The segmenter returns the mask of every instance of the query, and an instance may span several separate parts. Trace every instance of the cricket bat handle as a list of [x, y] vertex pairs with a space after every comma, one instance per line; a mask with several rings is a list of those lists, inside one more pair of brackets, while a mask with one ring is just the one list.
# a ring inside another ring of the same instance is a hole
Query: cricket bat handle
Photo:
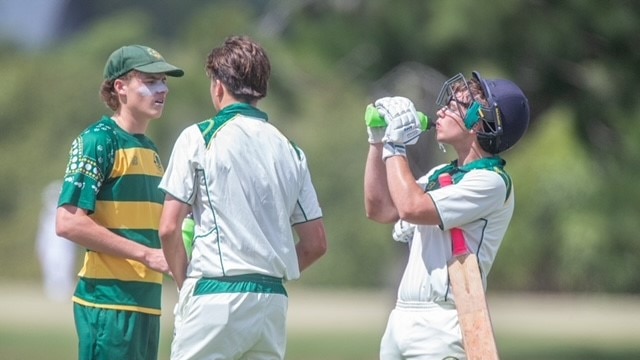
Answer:
[[[448, 266], [451, 287], [456, 300], [456, 305], [465, 351], [469, 360], [498, 360], [499, 358], [496, 344], [479, 268], [477, 257], [469, 251], [462, 230], [458, 228], [450, 229], [453, 248], [453, 257]], [[451, 174], [442, 174], [438, 178], [441, 188], [452, 184]]]
[[[465, 238], [462, 230], [458, 228], [451, 228], [450, 231], [452, 242], [453, 252], [453, 256], [455, 257], [469, 253]], [[441, 188], [442, 187], [448, 186], [453, 184], [452, 178], [450, 174], [445, 173], [439, 176], [438, 180]]]

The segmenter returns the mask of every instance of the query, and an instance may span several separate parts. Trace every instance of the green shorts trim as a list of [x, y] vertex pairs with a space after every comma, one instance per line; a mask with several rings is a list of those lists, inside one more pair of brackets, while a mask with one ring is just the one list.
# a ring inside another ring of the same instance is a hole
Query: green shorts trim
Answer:
[[157, 360], [158, 352], [160, 328], [160, 319], [159, 315], [153, 315], [137, 312], [92, 307], [74, 303], [73, 307], [76, 330], [78, 337], [78, 360], [103, 360], [116, 359]]
[[288, 296], [282, 279], [270, 276], [257, 274], [245, 274], [247, 275], [228, 276], [212, 278], [202, 278], [198, 280], [195, 286], [193, 294], [195, 296], [200, 295], [226, 293], [245, 293], [249, 292], [256, 293], [267, 293], [280, 294]]

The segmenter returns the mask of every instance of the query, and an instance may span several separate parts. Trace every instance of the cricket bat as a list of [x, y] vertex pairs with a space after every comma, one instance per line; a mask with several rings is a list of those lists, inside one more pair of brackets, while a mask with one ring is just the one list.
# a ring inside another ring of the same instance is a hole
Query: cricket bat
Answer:
[[[469, 360], [494, 360], [499, 358], [481, 276], [477, 257], [474, 253], [470, 252], [467, 246], [463, 231], [458, 228], [451, 228], [451, 235], [453, 250], [453, 256], [448, 265], [448, 272], [458, 314], [465, 351]], [[450, 174], [443, 174], [438, 179], [441, 187], [453, 184]]]

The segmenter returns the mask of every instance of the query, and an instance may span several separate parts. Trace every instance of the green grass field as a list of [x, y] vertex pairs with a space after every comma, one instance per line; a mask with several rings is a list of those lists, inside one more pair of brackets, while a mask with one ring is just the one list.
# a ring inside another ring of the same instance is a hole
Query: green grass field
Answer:
[[[489, 297], [489, 301], [501, 359], [533, 360], [548, 359], [578, 360], [607, 359], [611, 360], [640, 359], [640, 298], [635, 297], [513, 295], [502, 294]], [[362, 292], [313, 290], [289, 286], [290, 298], [287, 360], [362, 360], [377, 359], [378, 342], [383, 331], [387, 315], [393, 304], [393, 291]], [[76, 341], [70, 303], [56, 303], [45, 300], [38, 285], [0, 285], [0, 360], [40, 359], [67, 360], [76, 358]], [[164, 310], [160, 359], [168, 359], [172, 318], [170, 311]], [[164, 301], [165, 309], [172, 309], [176, 295], [167, 289]], [[166, 289], [174, 288], [170, 284]]]

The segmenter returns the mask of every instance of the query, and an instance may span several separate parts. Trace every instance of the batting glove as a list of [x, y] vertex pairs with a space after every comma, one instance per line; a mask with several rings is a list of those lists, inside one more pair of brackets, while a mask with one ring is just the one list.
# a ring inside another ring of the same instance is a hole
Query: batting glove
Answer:
[[382, 143], [382, 140], [385, 134], [386, 128], [375, 128], [367, 127], [368, 138], [368, 142], [371, 144], [377, 144]]
[[392, 236], [395, 241], [406, 243], [409, 243], [413, 238], [416, 226], [403, 220], [400, 220], [395, 223], [392, 233]]
[[404, 144], [400, 144], [388, 143], [389, 142], [383, 144], [382, 160], [384, 161], [388, 158], [394, 156], [402, 156], [406, 158], [406, 147]]
[[366, 108], [364, 117], [367, 128], [368, 138], [368, 142], [371, 144], [377, 144], [382, 143], [382, 138], [384, 137], [387, 125], [385, 120], [378, 111], [371, 103]]
[[375, 106], [379, 113], [383, 116], [387, 123], [387, 127], [382, 141], [388, 143], [408, 145], [412, 145], [417, 142], [419, 136], [423, 131], [421, 122], [413, 103], [408, 99], [404, 97], [386, 97], [376, 101]]

